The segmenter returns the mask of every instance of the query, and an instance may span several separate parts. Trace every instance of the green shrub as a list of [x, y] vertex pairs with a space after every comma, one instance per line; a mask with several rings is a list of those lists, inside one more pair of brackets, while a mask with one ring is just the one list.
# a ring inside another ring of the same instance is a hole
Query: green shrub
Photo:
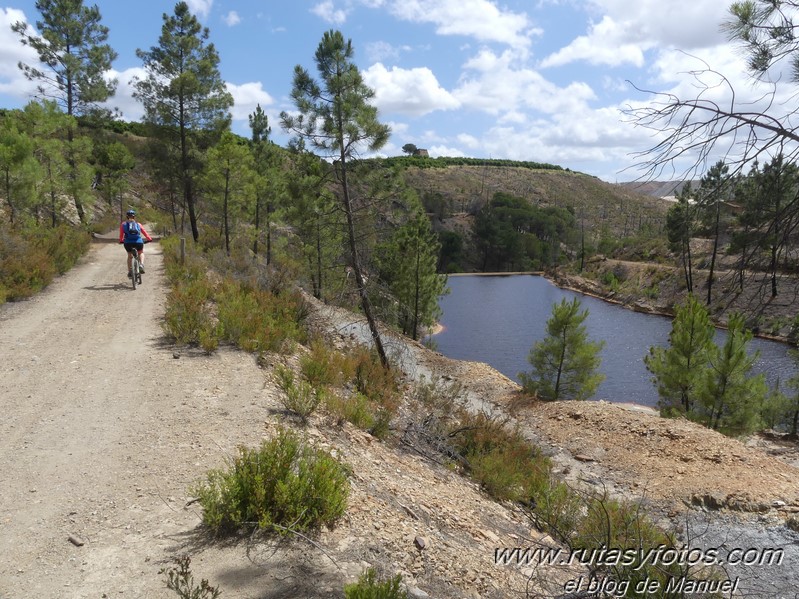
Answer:
[[219, 322], [221, 333], [223, 339], [251, 352], [279, 351], [284, 348], [284, 342], [291, 340], [298, 340], [302, 338], [299, 321], [301, 297], [291, 294], [275, 295], [267, 291], [252, 288], [246, 285], [228, 280], [217, 297]]
[[313, 339], [310, 346], [310, 352], [300, 358], [300, 370], [309, 383], [315, 387], [330, 386], [337, 386], [354, 377], [355, 363], [341, 352], [330, 351], [321, 339]]
[[[569, 547], [591, 549], [602, 547], [613, 548], [625, 551], [633, 549], [638, 550], [637, 557], [630, 561], [624, 560], [618, 564], [610, 564], [601, 562], [586, 564], [591, 571], [601, 573], [600, 576], [620, 580], [629, 581], [629, 588], [635, 588], [642, 580], [659, 580], [661, 590], [669, 578], [691, 577], [686, 565], [681, 564], [645, 562], [644, 556], [650, 551], [659, 548], [676, 548], [675, 539], [656, 526], [648, 516], [643, 513], [640, 503], [612, 500], [606, 493], [592, 495], [586, 498], [584, 515], [577, 521], [574, 533], [569, 541]], [[703, 580], [715, 576], [714, 572], [696, 572]]]
[[357, 427], [363, 430], [370, 430], [374, 423], [375, 417], [371, 408], [371, 403], [367, 397], [357, 392], [345, 398], [333, 393], [326, 395], [325, 405], [330, 412], [341, 420], [345, 420]]
[[237, 279], [241, 274], [236, 269], [244, 267], [224, 258], [224, 251], [211, 252], [212, 261], [193, 246], [186, 248], [185, 260], [181, 262], [179, 252], [179, 241], [175, 237], [162, 240], [166, 273], [173, 287], [168, 297], [164, 330], [178, 343], [198, 343], [207, 351], [214, 351], [220, 342], [228, 342], [250, 352], [280, 351], [287, 348], [287, 341], [303, 341], [304, 333], [301, 324], [308, 312], [301, 295], [295, 292], [272, 293], [258, 287], [256, 278], [249, 270], [243, 280]]
[[489, 494], [497, 499], [527, 502], [545, 492], [549, 482], [551, 467], [550, 461], [533, 445], [526, 440], [518, 429], [510, 429], [503, 423], [483, 413], [475, 414], [467, 413], [462, 414], [455, 437], [455, 447], [459, 454], [464, 457], [471, 476], [482, 485]]
[[282, 533], [312, 529], [325, 525], [331, 525], [345, 512], [349, 491], [345, 468], [327, 452], [309, 447], [295, 432], [281, 428], [275, 438], [263, 443], [259, 450], [241, 448], [226, 471], [214, 470], [208, 473], [206, 481], [198, 485], [194, 491], [203, 509], [203, 522], [216, 532], [233, 532], [243, 527], [269, 529]]
[[62, 274], [71, 268], [88, 249], [90, 242], [87, 232], [64, 225], [54, 228], [35, 228], [10, 231], [6, 229], [0, 232], [0, 303], [26, 298], [39, 292], [50, 283], [57, 274]]
[[398, 395], [399, 385], [398, 380], [393, 370], [384, 368], [376, 353], [364, 347], [359, 347], [353, 351], [353, 358], [355, 362], [355, 378], [354, 382], [357, 390], [371, 400], [383, 406], [393, 413], [398, 407]]
[[213, 326], [208, 304], [212, 291], [205, 279], [197, 279], [179, 283], [172, 287], [167, 296], [167, 304], [165, 312], [164, 327], [166, 332], [178, 344], [199, 343], [201, 334], [205, 336], [212, 335]]
[[359, 577], [359, 581], [356, 583], [345, 585], [344, 590], [346, 599], [407, 599], [407, 593], [401, 589], [401, 577], [398, 573], [395, 577], [382, 581], [378, 580], [374, 568], [369, 568]]
[[275, 369], [278, 380], [278, 385], [283, 392], [281, 399], [282, 405], [288, 410], [295, 413], [301, 418], [303, 422], [307, 422], [308, 417], [313, 413], [324, 398], [325, 394], [323, 389], [312, 385], [306, 381], [295, 381], [294, 373], [288, 368], [283, 366], [279, 366]]

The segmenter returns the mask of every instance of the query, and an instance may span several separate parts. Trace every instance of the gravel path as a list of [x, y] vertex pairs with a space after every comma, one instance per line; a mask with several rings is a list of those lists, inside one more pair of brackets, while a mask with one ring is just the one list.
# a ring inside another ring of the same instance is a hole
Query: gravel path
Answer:
[[[117, 244], [95, 244], [83, 262], [32, 300], [0, 307], [0, 528], [0, 599], [21, 599], [125, 597], [164, 597], [163, 577], [157, 573], [183, 548], [196, 540], [185, 532], [195, 530], [200, 519], [195, 508], [184, 509], [188, 488], [207, 468], [218, 467], [238, 443], [259, 440], [262, 434], [263, 410], [255, 407], [253, 398], [265, 393], [263, 375], [247, 354], [221, 351], [216, 356], [174, 359], [172, 349], [164, 346], [160, 324], [165, 298], [160, 247], [156, 243], [147, 246], [147, 271], [142, 284], [134, 293], [125, 275], [125, 254]], [[253, 426], [237, 428], [229, 421], [232, 410], [251, 415]]]

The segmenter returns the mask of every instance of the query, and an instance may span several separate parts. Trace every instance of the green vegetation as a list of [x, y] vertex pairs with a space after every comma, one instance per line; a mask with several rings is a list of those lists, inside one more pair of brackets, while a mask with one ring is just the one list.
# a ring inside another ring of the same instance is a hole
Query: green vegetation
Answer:
[[50, 283], [54, 277], [67, 271], [88, 250], [90, 238], [87, 233], [65, 226], [50, 229], [33, 227], [21, 229], [4, 229], [0, 230], [0, 304], [28, 297], [38, 292]]
[[381, 277], [386, 283], [397, 303], [397, 321], [403, 333], [416, 341], [424, 330], [434, 325], [440, 315], [438, 302], [446, 287], [446, 278], [436, 272], [440, 245], [432, 231], [429, 219], [421, 211], [396, 230], [392, 239], [378, 248], [378, 259], [381, 269]]
[[538, 208], [521, 198], [498, 192], [489, 203], [477, 213], [473, 227], [473, 233], [477, 250], [481, 257], [481, 271], [497, 270], [534, 270], [557, 265], [561, 258], [561, 245], [576, 244], [575, 216], [566, 209], [555, 207]]
[[379, 580], [374, 568], [368, 568], [359, 578], [357, 583], [345, 585], [344, 590], [346, 599], [407, 599], [407, 593], [401, 590], [401, 577], [399, 574], [387, 580]]
[[369, 102], [375, 94], [364, 82], [361, 74], [353, 61], [354, 51], [351, 40], [345, 40], [340, 31], [330, 30], [324, 34], [315, 54], [315, 58], [320, 80], [316, 82], [300, 64], [295, 67], [292, 96], [300, 114], [295, 116], [284, 111], [280, 114], [283, 128], [297, 136], [295, 143], [299, 147], [308, 142], [314, 149], [327, 153], [336, 160], [337, 178], [340, 189], [339, 199], [346, 218], [346, 234], [348, 242], [348, 260], [353, 272], [361, 307], [366, 317], [377, 352], [384, 367], [388, 369], [389, 365], [366, 285], [359, 241], [360, 231], [356, 224], [357, 211], [353, 196], [354, 190], [347, 176], [355, 170], [348, 166], [361, 147], [375, 152], [387, 143], [391, 129], [377, 120], [377, 108]]
[[218, 69], [219, 57], [213, 44], [208, 43], [209, 30], [203, 27], [191, 12], [187, 3], [182, 1], [175, 4], [174, 15], [163, 14], [163, 26], [157, 44], [148, 51], [137, 50], [137, 56], [142, 60], [146, 76], [136, 81], [134, 97], [143, 103], [145, 114], [145, 122], [151, 125], [150, 134], [156, 143], [178, 150], [161, 155], [172, 177], [181, 181], [184, 206], [188, 211], [192, 233], [195, 243], [200, 237], [197, 217], [196, 174], [202, 167], [202, 152], [207, 150], [231, 124], [229, 111], [234, 99], [227, 90]]
[[[396, 156], [385, 159], [386, 164], [391, 167], [397, 166], [401, 167], [436, 168], [445, 168], [453, 166], [478, 166], [497, 167], [508, 166], [533, 170], [554, 170], [561, 171], [565, 169], [557, 165], [526, 161], [517, 161], [506, 159], [489, 159], [462, 157], [442, 157], [434, 158], [414, 156]], [[408, 152], [403, 145], [403, 151]]]
[[653, 374], [660, 399], [658, 404], [662, 414], [667, 416], [691, 412], [696, 404], [716, 331], [710, 320], [708, 312], [693, 295], [689, 295], [685, 303], [677, 307], [670, 334], [668, 347], [652, 347], [644, 360], [646, 367]]
[[520, 373], [519, 376], [525, 391], [545, 400], [575, 399], [580, 400], [590, 398], [605, 377], [597, 372], [601, 361], [599, 354], [605, 342], [592, 342], [588, 340], [586, 328], [583, 324], [588, 315], [588, 310], [580, 312], [581, 302], [575, 297], [570, 303], [565, 298], [558, 304], [553, 305], [551, 318], [546, 322], [547, 337], [534, 345], [528, 358], [533, 368], [532, 373]]
[[[306, 313], [304, 302], [298, 292], [280, 287], [274, 279], [280, 279], [275, 271], [267, 271], [257, 263], [225, 258], [214, 259], [214, 253], [200, 253], [197, 248], [189, 248], [184, 265], [180, 263], [178, 239], [173, 238], [162, 241], [167, 275], [171, 283], [164, 323], [165, 332], [178, 344], [196, 344], [211, 352], [221, 343], [230, 343], [250, 352], [287, 351], [291, 342], [304, 341], [305, 335], [302, 323]], [[262, 288], [268, 282], [270, 287]]]
[[214, 532], [233, 533], [243, 528], [257, 528], [285, 534], [316, 529], [324, 525], [333, 525], [344, 513], [349, 493], [349, 485], [345, 468], [327, 452], [312, 448], [294, 432], [281, 428], [271, 440], [265, 441], [259, 449], [240, 448], [239, 453], [231, 462], [227, 470], [215, 470], [208, 473], [206, 481], [199, 483], [195, 491], [203, 510], [203, 522]]
[[91, 200], [91, 172], [87, 163], [89, 148], [85, 138], [76, 136], [76, 123], [73, 117], [88, 115], [108, 118], [108, 112], [97, 106], [114, 95], [117, 81], [104, 78], [118, 54], [106, 43], [109, 29], [101, 24], [101, 15], [97, 6], [87, 7], [81, 2], [65, 2], [57, 0], [41, 0], [35, 4], [42, 17], [35, 24], [41, 35], [34, 35], [29, 32], [27, 23], [17, 22], [12, 27], [24, 43], [35, 50], [42, 64], [47, 66], [48, 72], [20, 63], [20, 67], [27, 78], [39, 82], [42, 97], [54, 98], [67, 115], [65, 153], [67, 174], [64, 190], [72, 197], [81, 224], [88, 221], [85, 202]]
[[324, 399], [324, 389], [319, 385], [314, 385], [307, 381], [295, 381], [294, 372], [284, 367], [277, 367], [276, 372], [279, 386], [283, 393], [281, 400], [285, 408], [298, 415], [305, 424], [309, 417]]
[[726, 340], [721, 348], [714, 343], [715, 331], [706, 308], [691, 294], [683, 305], [678, 306], [670, 334], [668, 347], [652, 347], [644, 362], [652, 374], [660, 397], [659, 406], [663, 416], [683, 415], [704, 425], [727, 434], [737, 435], [750, 433], [761, 428], [761, 413], [765, 413], [773, 421], [782, 401], [777, 394], [767, 403], [768, 390], [764, 381], [764, 375], [751, 376], [750, 372], [759, 355], [748, 355], [747, 346], [753, 335], [745, 327], [742, 315], [734, 314], [730, 317]]

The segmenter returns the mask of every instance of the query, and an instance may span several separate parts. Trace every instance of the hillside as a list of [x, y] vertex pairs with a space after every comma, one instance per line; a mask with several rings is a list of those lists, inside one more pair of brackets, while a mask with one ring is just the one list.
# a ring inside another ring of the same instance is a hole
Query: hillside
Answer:
[[509, 166], [451, 166], [443, 168], [423, 168], [409, 167], [404, 172], [405, 180], [423, 197], [427, 194], [440, 194], [445, 200], [451, 213], [462, 213], [477, 210], [497, 192], [503, 192], [518, 196], [538, 205], [553, 205], [574, 209], [575, 216], [587, 231], [621, 237], [634, 234], [647, 224], [659, 229], [663, 225], [668, 204], [652, 196], [632, 191], [622, 186], [607, 183], [591, 176], [566, 170], [537, 169]]
[[[216, 540], [204, 530], [191, 488], [209, 468], [221, 468], [240, 445], [254, 446], [273, 435], [278, 426], [299, 426], [281, 407], [273, 370], [278, 363], [295, 361], [302, 348], [286, 357], [268, 353], [259, 363], [252, 355], [225, 348], [211, 355], [167, 344], [159, 327], [166, 295], [159, 246], [150, 246], [144, 286], [133, 293], [126, 284], [119, 247], [96, 243], [84, 262], [33, 300], [0, 307], [0, 350], [4, 365], [0, 385], [4, 416], [0, 424], [0, 554], [0, 596], [18, 599], [122, 597], [166, 598], [163, 570], [180, 554], [190, 553], [192, 573], [220, 588], [223, 599], [281, 597], [342, 597], [342, 584], [353, 581], [368, 565], [387, 575], [400, 573], [412, 597], [556, 597], [583, 572], [577, 567], [562, 568], [495, 566], [495, 548], [550, 546], [553, 540], [534, 528], [518, 506], [495, 502], [477, 485], [397, 439], [385, 443], [320, 411], [304, 431], [316, 446], [330, 450], [350, 467], [350, 504], [342, 521], [308, 541], [260, 535]], [[783, 525], [799, 507], [799, 487], [793, 466], [769, 454], [774, 448], [749, 447], [683, 421], [664, 421], [650, 414], [603, 403], [519, 405], [516, 384], [484, 365], [449, 360], [414, 343], [395, 339], [389, 344], [410, 385], [425, 375], [464, 385], [459, 401], [472, 409], [515, 416], [522, 429], [551, 455], [559, 471], [578, 488], [604, 489], [632, 498], [645, 496], [653, 514], [676, 525], [690, 517], [718, 521], [712, 513], [685, 509], [698, 501], [724, 518], [737, 514], [738, 545], [763, 546], [757, 532], [769, 528], [772, 541], [790, 548], [792, 533]], [[313, 302], [310, 319], [337, 347], [360, 340], [367, 332], [358, 315]], [[797, 585], [787, 574], [799, 572], [794, 552], [783, 567], [758, 569], [778, 590]], [[406, 405], [394, 427], [398, 434], [415, 421], [411, 403]], [[719, 541], [708, 532], [702, 543]], [[761, 520], [750, 521], [746, 513], [756, 513]]]

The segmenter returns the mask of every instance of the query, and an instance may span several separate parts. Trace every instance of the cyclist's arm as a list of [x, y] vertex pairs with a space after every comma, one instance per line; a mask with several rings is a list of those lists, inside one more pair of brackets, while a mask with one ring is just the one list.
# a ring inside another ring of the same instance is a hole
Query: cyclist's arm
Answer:
[[151, 237], [146, 231], [143, 226], [140, 226], [141, 233], [143, 236], [148, 242], [152, 242], [152, 238]]
[[121, 223], [120, 225], [119, 232], [119, 243], [123, 243], [124, 241], [124, 224]]

